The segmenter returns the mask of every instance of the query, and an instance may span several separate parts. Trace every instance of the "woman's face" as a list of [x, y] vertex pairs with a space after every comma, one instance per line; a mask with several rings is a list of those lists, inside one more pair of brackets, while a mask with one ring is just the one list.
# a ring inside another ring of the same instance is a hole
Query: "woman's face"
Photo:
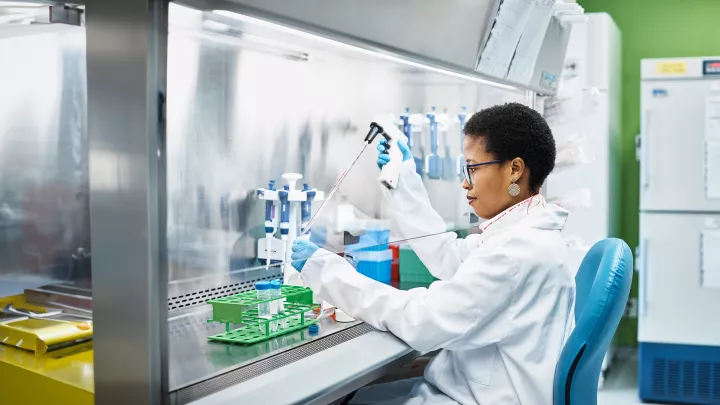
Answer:
[[[472, 181], [470, 185], [465, 179], [462, 186], [467, 192], [468, 201], [477, 216], [484, 219], [490, 219], [516, 203], [517, 199], [509, 195], [508, 188], [513, 179], [517, 181], [523, 172], [518, 173], [517, 169], [513, 169], [514, 161], [508, 161], [499, 163], [485, 165], [469, 169]], [[484, 137], [478, 136], [466, 136], [464, 140], [463, 151], [468, 165], [492, 161], [496, 158], [485, 151]]]

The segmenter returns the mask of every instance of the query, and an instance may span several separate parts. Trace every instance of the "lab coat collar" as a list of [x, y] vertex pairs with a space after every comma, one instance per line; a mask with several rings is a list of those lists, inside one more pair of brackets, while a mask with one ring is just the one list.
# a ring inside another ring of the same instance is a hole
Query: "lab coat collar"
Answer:
[[562, 230], [566, 222], [569, 212], [556, 205], [547, 203], [545, 199], [540, 193], [505, 210], [491, 219], [481, 223], [480, 228], [484, 236], [500, 232], [522, 221], [528, 221], [528, 226], [533, 228]]

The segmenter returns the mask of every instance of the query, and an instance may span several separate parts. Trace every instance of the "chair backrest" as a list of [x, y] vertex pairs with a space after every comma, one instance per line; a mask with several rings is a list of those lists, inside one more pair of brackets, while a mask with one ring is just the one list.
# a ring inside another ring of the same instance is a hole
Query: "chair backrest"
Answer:
[[596, 405], [598, 384], [603, 359], [624, 311], [629, 294], [633, 276], [632, 253], [624, 241], [617, 239], [605, 239], [594, 245], [583, 259], [575, 279], [576, 283], [575, 328], [569, 337], [561, 353], [556, 369], [554, 380], [554, 405]]

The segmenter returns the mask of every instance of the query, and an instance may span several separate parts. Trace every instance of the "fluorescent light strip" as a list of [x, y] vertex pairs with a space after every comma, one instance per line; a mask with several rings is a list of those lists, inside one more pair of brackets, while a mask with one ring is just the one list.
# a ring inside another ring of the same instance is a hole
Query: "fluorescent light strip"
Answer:
[[47, 4], [39, 3], [28, 2], [16, 1], [0, 1], [0, 8], [7, 7], [29, 8], [34, 7], [38, 7], [47, 6]]
[[466, 80], [506, 89], [515, 90], [521, 90], [513, 86], [497, 83], [469, 75], [430, 66], [415, 62], [392, 55], [366, 49], [295, 29], [260, 19], [224, 10], [213, 10], [213, 13], [226, 17], [245, 22], [270, 28], [287, 33], [288, 33], [353, 51], [414, 67]]

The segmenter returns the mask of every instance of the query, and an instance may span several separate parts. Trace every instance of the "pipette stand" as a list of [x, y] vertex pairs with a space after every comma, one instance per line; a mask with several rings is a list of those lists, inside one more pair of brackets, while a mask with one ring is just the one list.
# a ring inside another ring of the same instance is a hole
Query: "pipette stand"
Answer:
[[[301, 203], [307, 201], [309, 192], [315, 192], [312, 202], [324, 200], [324, 192], [315, 189], [301, 190], [296, 188], [297, 181], [302, 180], [302, 175], [295, 173], [286, 173], [281, 176], [287, 181], [287, 186], [289, 209], [289, 232], [285, 240], [276, 236], [279, 232], [281, 226], [276, 227], [276, 231], [272, 238], [270, 245], [270, 252], [268, 252], [268, 244], [266, 238], [259, 239], [257, 245], [258, 259], [268, 261], [272, 263], [283, 263], [283, 285], [303, 285], [298, 273], [291, 265], [291, 247], [301, 232]], [[280, 219], [280, 208], [281, 202], [278, 190], [270, 190], [261, 187], [257, 192], [257, 197], [262, 200], [272, 200], [276, 206], [276, 216]], [[282, 220], [276, 222], [281, 225]]]

